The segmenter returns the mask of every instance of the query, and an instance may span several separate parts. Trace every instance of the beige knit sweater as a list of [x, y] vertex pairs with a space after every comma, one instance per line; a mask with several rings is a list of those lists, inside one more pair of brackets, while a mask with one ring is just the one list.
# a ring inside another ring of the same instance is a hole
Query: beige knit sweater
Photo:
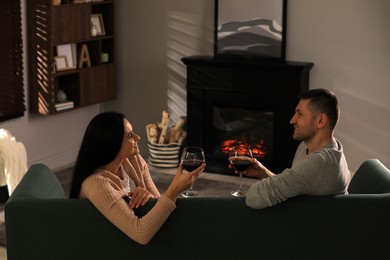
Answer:
[[163, 195], [161, 197], [151, 177], [146, 163], [140, 155], [136, 155], [128, 160], [123, 161], [120, 170], [128, 175], [135, 183], [137, 187], [139, 186], [145, 188], [155, 196], [159, 198], [154, 207], [142, 218], [138, 218], [134, 213], [133, 209], [122, 198], [125, 194], [121, 186], [120, 179], [117, 175], [105, 170], [98, 170], [84, 181], [80, 193], [80, 198], [88, 198], [93, 204], [107, 219], [128, 236], [135, 241], [141, 244], [147, 244], [153, 237], [176, 207], [175, 203]]

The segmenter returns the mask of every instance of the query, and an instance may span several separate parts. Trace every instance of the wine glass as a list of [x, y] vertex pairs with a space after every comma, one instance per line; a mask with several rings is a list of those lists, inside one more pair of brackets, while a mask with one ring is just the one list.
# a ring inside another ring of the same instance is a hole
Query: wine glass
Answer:
[[[202, 148], [196, 147], [186, 147], [183, 152], [181, 158], [181, 163], [183, 167], [187, 172], [191, 172], [196, 169], [200, 166], [205, 162], [205, 158], [204, 153]], [[192, 181], [190, 189], [185, 191], [181, 193], [183, 197], [193, 197], [198, 196], [198, 192], [193, 189], [193, 183]]]
[[235, 190], [231, 191], [231, 195], [238, 197], [245, 197], [247, 191], [243, 191], [242, 186], [242, 175], [245, 170], [247, 170], [251, 163], [249, 160], [235, 159], [233, 158], [236, 157], [244, 157], [253, 158], [252, 152], [250, 148], [244, 144], [240, 144], [232, 149], [230, 153], [230, 162], [238, 173], [239, 173], [240, 183], [240, 184], [237, 190]]

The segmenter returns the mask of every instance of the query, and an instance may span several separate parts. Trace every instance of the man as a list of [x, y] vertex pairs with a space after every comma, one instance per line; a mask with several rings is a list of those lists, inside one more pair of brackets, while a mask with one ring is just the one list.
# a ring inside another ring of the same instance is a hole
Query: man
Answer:
[[339, 110], [337, 98], [331, 91], [324, 89], [307, 90], [299, 95], [300, 101], [296, 108], [295, 113], [290, 122], [294, 127], [293, 138], [301, 142], [296, 152], [293, 162], [292, 167], [286, 169], [277, 176], [255, 159], [251, 159], [253, 164], [247, 169], [246, 176], [256, 177], [261, 180], [251, 186], [247, 193], [246, 200], [246, 204], [250, 207], [260, 209], [265, 207], [269, 207], [301, 194], [310, 195], [321, 195], [344, 194], [347, 192], [347, 186], [350, 179], [350, 175], [349, 171], [341, 143], [333, 137], [334, 130], [337, 124], [339, 116]]

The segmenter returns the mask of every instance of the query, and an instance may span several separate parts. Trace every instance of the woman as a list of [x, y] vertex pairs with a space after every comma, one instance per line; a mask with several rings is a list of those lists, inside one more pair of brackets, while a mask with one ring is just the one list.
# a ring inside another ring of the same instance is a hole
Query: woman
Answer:
[[[141, 138], [133, 132], [132, 126], [123, 114], [114, 112], [104, 112], [94, 117], [88, 125], [81, 145], [76, 163], [72, 183], [70, 198], [88, 198], [100, 212], [111, 222], [128, 236], [140, 244], [147, 244], [163, 224], [176, 207], [175, 203], [178, 195], [190, 186], [202, 171], [205, 165], [188, 174], [183, 174], [181, 165], [166, 192], [161, 196], [151, 177], [146, 163], [139, 153], [137, 142]], [[151, 198], [159, 199], [154, 207], [142, 218], [138, 218], [134, 213], [133, 209], [145, 204]]]

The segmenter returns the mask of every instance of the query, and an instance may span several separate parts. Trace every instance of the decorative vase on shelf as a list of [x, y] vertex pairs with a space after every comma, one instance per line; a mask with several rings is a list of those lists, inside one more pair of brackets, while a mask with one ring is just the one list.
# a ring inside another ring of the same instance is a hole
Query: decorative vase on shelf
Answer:
[[91, 36], [95, 37], [97, 34], [97, 29], [96, 25], [92, 24], [91, 27]]
[[101, 62], [103, 63], [107, 63], [109, 60], [109, 54], [107, 53], [101, 53]]
[[60, 90], [58, 91], [56, 96], [58, 101], [61, 102], [62, 102], [66, 101], [67, 97], [66, 93], [62, 90]]

